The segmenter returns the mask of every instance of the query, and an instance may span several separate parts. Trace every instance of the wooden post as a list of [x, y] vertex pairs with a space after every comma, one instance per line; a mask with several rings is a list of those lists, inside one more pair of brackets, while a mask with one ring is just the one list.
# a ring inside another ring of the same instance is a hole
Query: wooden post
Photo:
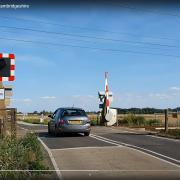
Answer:
[[168, 130], [168, 109], [165, 109], [165, 131], [167, 134]]
[[[0, 109], [5, 109], [5, 100], [0, 100]], [[0, 81], [0, 88], [4, 88], [3, 85], [2, 81], [1, 83]]]
[[[3, 136], [4, 132], [4, 126], [3, 128], [4, 124], [4, 120], [5, 114], [3, 109], [5, 109], [5, 100], [0, 100], [0, 135]], [[4, 88], [3, 85], [2, 81], [1, 83], [0, 81], [0, 88]]]
[[179, 123], [178, 114], [178, 107], [177, 109], [177, 129], [179, 127]]

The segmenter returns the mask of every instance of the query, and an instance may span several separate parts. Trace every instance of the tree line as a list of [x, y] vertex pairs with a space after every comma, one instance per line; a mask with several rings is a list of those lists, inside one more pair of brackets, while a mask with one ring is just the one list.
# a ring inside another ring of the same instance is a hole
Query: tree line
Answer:
[[[144, 108], [120, 108], [112, 107], [113, 109], [117, 109], [117, 113], [120, 114], [127, 114], [131, 113], [136, 114], [149, 114], [160, 113], [164, 113], [164, 110], [166, 109], [152, 108], [148, 108], [150, 107]], [[33, 114], [34, 116], [34, 114], [41, 115], [41, 114], [46, 115], [52, 114], [54, 112], [44, 110], [42, 111], [36, 111], [28, 113], [29, 115]], [[168, 108], [168, 110], [172, 112], [176, 112], [179, 111], [180, 113], [180, 107], [176, 107], [178, 108]], [[86, 112], [88, 115], [95, 114], [99, 113], [99, 111], [86, 111]], [[17, 112], [20, 114], [21, 114], [21, 112]]]
[[[117, 109], [117, 113], [120, 114], [126, 114], [130, 113], [137, 114], [149, 114], [160, 113], [164, 113], [164, 111], [165, 109], [154, 108], [150, 108], [146, 107], [148, 108], [114, 108]], [[168, 108], [169, 111], [174, 112], [180, 111], [180, 107], [176, 107], [178, 108]]]

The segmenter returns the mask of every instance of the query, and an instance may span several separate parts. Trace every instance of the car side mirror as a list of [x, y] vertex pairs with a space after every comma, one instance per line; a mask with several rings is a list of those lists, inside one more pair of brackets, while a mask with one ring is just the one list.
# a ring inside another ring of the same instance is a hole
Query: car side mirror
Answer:
[[52, 119], [52, 115], [48, 115], [48, 117]]

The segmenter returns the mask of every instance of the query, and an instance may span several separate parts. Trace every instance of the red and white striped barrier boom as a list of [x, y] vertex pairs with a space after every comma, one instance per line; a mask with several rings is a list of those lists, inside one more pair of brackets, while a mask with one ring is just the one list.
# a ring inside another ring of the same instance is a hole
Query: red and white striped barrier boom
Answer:
[[110, 105], [109, 94], [108, 81], [108, 72], [105, 72], [105, 96], [106, 102], [105, 103], [106, 113], [109, 113]]

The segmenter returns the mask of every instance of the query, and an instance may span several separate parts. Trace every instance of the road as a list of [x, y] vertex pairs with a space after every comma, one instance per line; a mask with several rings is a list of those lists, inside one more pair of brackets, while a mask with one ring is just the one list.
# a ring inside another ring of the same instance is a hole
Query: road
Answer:
[[85, 137], [81, 134], [73, 135], [65, 135], [61, 137], [57, 137], [49, 136], [47, 132], [47, 126], [29, 126], [20, 124], [21, 127], [27, 129], [34, 131], [38, 134], [42, 142], [46, 147], [50, 153], [55, 164], [55, 167], [58, 173], [60, 179], [83, 179], [133, 179], [156, 179], [180, 179], [180, 141], [161, 138], [149, 135], [145, 132], [139, 132], [123, 128], [97, 127], [92, 127], [92, 132], [90, 137]]

